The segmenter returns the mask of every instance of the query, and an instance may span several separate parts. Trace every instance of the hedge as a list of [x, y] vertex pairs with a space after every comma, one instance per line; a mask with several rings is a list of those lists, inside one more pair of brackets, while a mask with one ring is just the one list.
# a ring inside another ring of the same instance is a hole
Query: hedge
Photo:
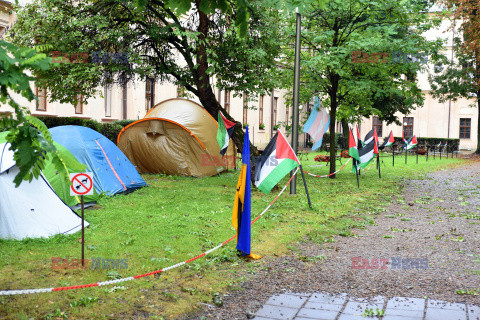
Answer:
[[68, 125], [74, 125], [87, 127], [92, 129], [100, 133], [112, 141], [116, 144], [118, 135], [121, 130], [126, 126], [136, 121], [137, 120], [123, 120], [117, 121], [110, 123], [101, 123], [95, 120], [91, 119], [87, 119], [68, 117], [56, 117], [36, 116], [42, 121], [43, 121], [48, 128], [52, 128], [57, 126]]
[[[425, 147], [427, 143], [429, 148], [430, 147], [436, 146], [440, 143], [441, 143], [443, 147], [447, 141], [448, 151], [454, 150], [458, 150], [460, 142], [460, 139], [456, 138], [436, 138], [422, 137], [418, 137], [417, 139], [419, 148], [425, 148]], [[403, 141], [402, 137], [394, 137], [395, 141], [394, 145], [397, 150], [404, 144]], [[381, 144], [384, 141], [380, 141]]]

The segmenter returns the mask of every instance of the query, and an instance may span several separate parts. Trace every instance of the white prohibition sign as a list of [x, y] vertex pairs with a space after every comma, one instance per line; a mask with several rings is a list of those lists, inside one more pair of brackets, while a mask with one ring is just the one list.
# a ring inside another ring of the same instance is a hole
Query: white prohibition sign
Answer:
[[93, 174], [90, 172], [87, 172], [83, 173], [71, 173], [70, 176], [71, 183], [70, 194], [71, 196], [86, 195], [93, 195]]

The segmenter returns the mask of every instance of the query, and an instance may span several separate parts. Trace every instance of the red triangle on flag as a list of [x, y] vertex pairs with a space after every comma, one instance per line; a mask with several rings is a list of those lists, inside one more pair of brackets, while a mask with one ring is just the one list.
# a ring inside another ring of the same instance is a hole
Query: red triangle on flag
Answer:
[[224, 122], [225, 126], [225, 127], [227, 130], [236, 125], [236, 123], [231, 121], [226, 118], [225, 117], [221, 111], [219, 111], [222, 118]]
[[411, 141], [411, 145], [412, 144], [416, 145], [418, 143], [417, 140], [416, 136], [414, 135]]
[[374, 135], [373, 133], [374, 141], [374, 154], [379, 154], [378, 147], [378, 138], [377, 133], [375, 127], [374, 129]]
[[393, 132], [392, 130], [389, 136], [388, 142], [393, 143], [395, 142], [394, 135], [393, 137]]
[[355, 148], [356, 146], [355, 140], [351, 129], [350, 128], [349, 137], [349, 148]]
[[279, 135], [277, 136], [276, 147], [276, 158], [279, 159], [283, 159], [288, 158], [300, 163], [296, 155], [288, 142], [280, 130], [278, 130]]

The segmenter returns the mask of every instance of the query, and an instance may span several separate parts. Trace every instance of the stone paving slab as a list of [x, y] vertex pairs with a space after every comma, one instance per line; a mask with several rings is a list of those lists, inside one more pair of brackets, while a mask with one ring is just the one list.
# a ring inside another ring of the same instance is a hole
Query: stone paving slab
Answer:
[[469, 318], [469, 320], [480, 320], [480, 307], [476, 306], [468, 305], [467, 309]]
[[[364, 320], [368, 319], [397, 320], [474, 320], [480, 320], [480, 306], [449, 302], [439, 300], [402, 297], [394, 297], [389, 299], [379, 296], [370, 299], [350, 297], [346, 294], [314, 293], [286, 293], [272, 296], [256, 314], [255, 320]], [[366, 309], [383, 311], [383, 317], [369, 317], [363, 316]]]

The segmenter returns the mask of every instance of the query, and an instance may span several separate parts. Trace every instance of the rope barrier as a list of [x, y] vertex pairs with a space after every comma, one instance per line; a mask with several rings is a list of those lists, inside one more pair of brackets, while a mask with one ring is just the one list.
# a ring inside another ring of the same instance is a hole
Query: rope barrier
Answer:
[[328, 177], [337, 173], [341, 170], [349, 163], [352, 158], [348, 158], [350, 159], [339, 169], [333, 173], [321, 176], [313, 174], [313, 173], [308, 172], [305, 170], [303, 170], [303, 172], [311, 176], [317, 177], [320, 178], [324, 178]]
[[[100, 282], [82, 285], [71, 286], [51, 288], [30, 289], [10, 290], [6, 290], [0, 291], [0, 296], [6, 296], [28, 294], [43, 293], [61, 291], [80, 289], [91, 287], [103, 286], [125, 282], [161, 273], [184, 265], [207, 255], [219, 249], [237, 237], [236, 235], [235, 235], [213, 248], [197, 256], [187, 260], [165, 268], [139, 275], [127, 277], [119, 279]], [[298, 166], [293, 175], [280, 192], [270, 204], [251, 222], [251, 226], [274, 204], [284, 191], [293, 178], [298, 173]]]

